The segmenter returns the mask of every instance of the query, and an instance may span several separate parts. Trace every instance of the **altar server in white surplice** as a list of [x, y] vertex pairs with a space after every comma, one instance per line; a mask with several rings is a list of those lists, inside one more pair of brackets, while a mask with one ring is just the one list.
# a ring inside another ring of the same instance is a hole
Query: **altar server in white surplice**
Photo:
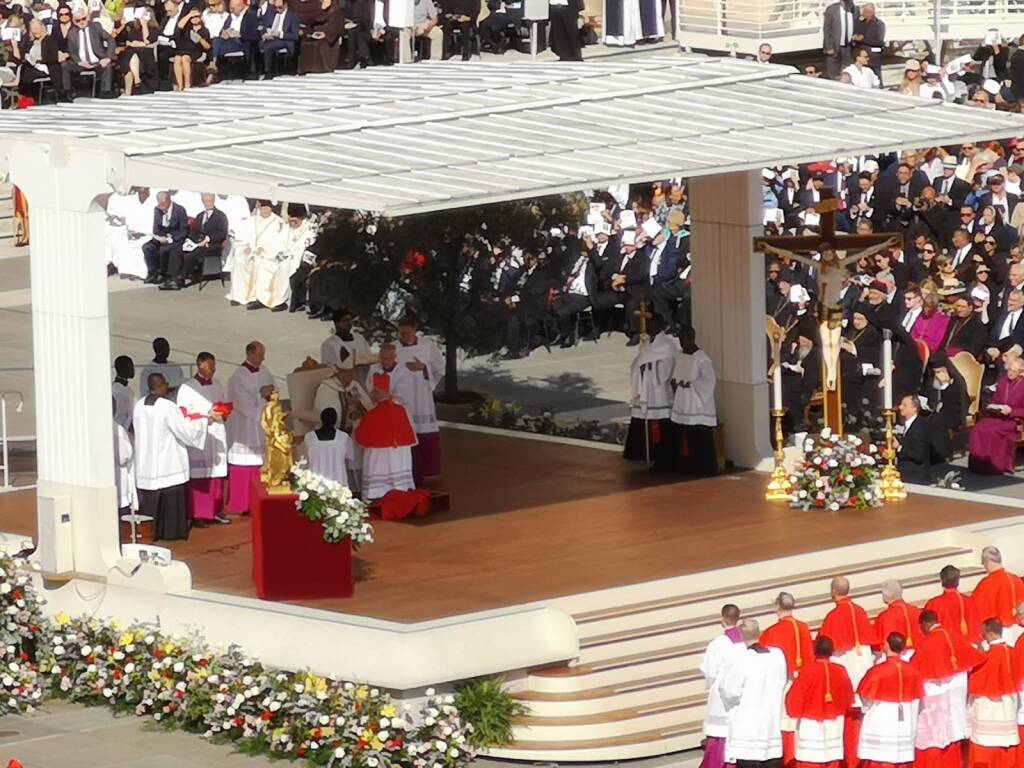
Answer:
[[712, 640], [708, 645], [701, 661], [700, 670], [704, 677], [707, 697], [703, 728], [705, 738], [702, 768], [722, 768], [724, 764], [725, 742], [728, 730], [728, 716], [720, 692], [721, 683], [734, 660], [746, 650], [737, 625], [740, 613], [736, 604], [726, 604], [721, 610], [723, 633]]
[[321, 424], [318, 429], [307, 433], [304, 437], [304, 444], [309, 470], [316, 474], [339, 483], [346, 487], [350, 487], [349, 475], [354, 457], [354, 445], [352, 439], [344, 432], [337, 428], [338, 413], [332, 408], [326, 408], [320, 414]]
[[758, 623], [752, 619], [744, 619], [739, 626], [746, 650], [738, 655], [726, 673], [721, 685], [720, 693], [728, 715], [728, 725], [725, 749], [725, 759], [728, 764], [740, 761], [756, 763], [778, 760], [782, 757], [781, 718], [784, 694], [788, 678], [786, 662], [782, 651], [776, 648], [767, 648], [759, 644], [760, 630]]
[[415, 319], [407, 318], [398, 322], [399, 343], [395, 347], [398, 365], [411, 375], [393, 378], [391, 386], [395, 399], [405, 407], [416, 434], [418, 443], [413, 450], [414, 475], [418, 486], [423, 477], [441, 475], [441, 451], [439, 430], [433, 393], [445, 373], [445, 357], [436, 344], [418, 333], [418, 324]]
[[674, 391], [667, 437], [661, 443], [655, 465], [656, 471], [675, 472], [708, 476], [718, 473], [717, 451], [714, 436], [714, 429], [717, 425], [715, 399], [716, 377], [710, 357], [696, 345], [694, 330], [686, 325], [678, 333], [681, 350], [675, 357], [672, 373], [672, 386]]
[[112, 383], [112, 394], [115, 404], [114, 419], [126, 430], [130, 431], [132, 427], [133, 412], [136, 400], [136, 396], [131, 386], [131, 381], [135, 375], [134, 361], [129, 357], [123, 355], [117, 357], [114, 362], [115, 377]]
[[[228, 473], [226, 425], [222, 422], [215, 422], [210, 424], [206, 441], [202, 448], [189, 448], [190, 478], [188, 486], [189, 508], [194, 527], [206, 527], [210, 522], [229, 523], [228, 519], [222, 514], [224, 505], [224, 483]], [[210, 352], [201, 352], [196, 359], [197, 374], [182, 383], [177, 393], [177, 404], [190, 415], [195, 414], [205, 415], [216, 409], [222, 413], [228, 400], [224, 387], [215, 377], [217, 361]]]
[[229, 513], [244, 514], [249, 511], [250, 487], [253, 479], [259, 476], [264, 457], [265, 435], [260, 425], [261, 414], [266, 403], [275, 388], [271, 372], [263, 363], [266, 352], [264, 345], [256, 340], [246, 345], [246, 359], [228, 381], [227, 389], [228, 399], [234, 407], [227, 423], [229, 488], [226, 509]]
[[323, 341], [320, 348], [320, 359], [324, 364], [338, 366], [342, 361], [342, 349], [346, 353], [345, 358], [351, 360], [355, 370], [356, 381], [366, 386], [368, 365], [370, 364], [371, 348], [364, 336], [354, 329], [354, 319], [350, 310], [344, 308], [335, 311], [332, 318], [335, 331]]
[[205, 415], [194, 419], [186, 416], [178, 405], [167, 398], [168, 386], [162, 374], [151, 374], [147, 383], [150, 394], [136, 403], [133, 419], [135, 431], [135, 471], [141, 514], [154, 518], [154, 540], [187, 539], [189, 531], [187, 511], [186, 486], [189, 476], [188, 447], [202, 448], [205, 442], [209, 420], [217, 417]]
[[[658, 444], [661, 440], [661, 434], [667, 427], [673, 399], [671, 383], [675, 357], [678, 348], [673, 338], [659, 331], [650, 342], [641, 346], [630, 367], [631, 387], [630, 412], [631, 418], [623, 455], [628, 460], [643, 461], [653, 457], [655, 452], [651, 445], [645, 446], [645, 439], [651, 443]], [[658, 426], [651, 426], [649, 422], [656, 422]]]
[[119, 514], [125, 514], [137, 508], [137, 496], [134, 476], [133, 447], [131, 439], [128, 433], [115, 419], [113, 423], [113, 436], [115, 467], [115, 477], [118, 500]]
[[[231, 276], [231, 290], [229, 294], [231, 301], [256, 310], [265, 305], [259, 302], [258, 289], [263, 261], [267, 263], [267, 267], [273, 275], [280, 263], [286, 242], [285, 223], [274, 211], [270, 201], [265, 199], [258, 201], [256, 214], [245, 221], [235, 239]], [[263, 297], [267, 297], [267, 286], [264, 284]]]

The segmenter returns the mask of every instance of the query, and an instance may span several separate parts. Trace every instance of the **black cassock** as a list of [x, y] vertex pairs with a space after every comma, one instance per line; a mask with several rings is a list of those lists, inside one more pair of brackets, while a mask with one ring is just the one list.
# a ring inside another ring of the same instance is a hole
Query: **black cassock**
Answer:
[[582, 40], [578, 24], [579, 15], [583, 8], [583, 0], [567, 0], [562, 3], [549, 2], [549, 37], [551, 50], [557, 55], [560, 61], [582, 61]]
[[180, 540], [189, 538], [188, 510], [186, 484], [177, 485], [155, 490], [138, 490], [140, 514], [154, 518], [154, 540]]

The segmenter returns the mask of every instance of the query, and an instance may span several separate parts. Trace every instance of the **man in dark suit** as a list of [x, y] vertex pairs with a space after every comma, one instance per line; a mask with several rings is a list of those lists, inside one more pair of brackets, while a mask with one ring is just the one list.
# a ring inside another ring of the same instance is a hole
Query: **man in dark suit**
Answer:
[[142, 248], [148, 271], [146, 283], [165, 283], [170, 277], [170, 265], [172, 258], [180, 258], [180, 252], [188, 231], [188, 219], [184, 208], [172, 201], [170, 192], [162, 191], [157, 194], [157, 206], [154, 211], [153, 238], [144, 244]]
[[939, 347], [939, 351], [951, 357], [962, 351], [966, 351], [976, 358], [980, 358], [984, 351], [988, 334], [988, 330], [968, 298], [960, 297], [954, 302], [953, 315], [950, 320], [945, 337]]
[[[510, 310], [506, 320], [506, 359], [514, 359], [528, 353], [534, 346], [535, 327], [544, 319], [552, 286], [551, 276], [547, 269], [539, 264], [538, 256], [529, 252], [524, 255], [523, 268], [514, 276], [512, 292], [504, 301]], [[523, 332], [525, 328], [530, 334], [530, 338], [526, 340], [526, 349], [523, 348]], [[545, 326], [543, 336], [543, 344], [548, 345], [548, 332]]]
[[1000, 212], [1003, 223], [1009, 222], [1020, 199], [1019, 195], [1007, 191], [1005, 185], [1005, 177], [1001, 174], [996, 174], [989, 177], [986, 183], [987, 190], [978, 197], [978, 207], [979, 211], [989, 206], [993, 206]]
[[597, 269], [592, 257], [598, 247], [590, 237], [586, 236], [579, 242], [579, 253], [568, 273], [563, 277], [561, 289], [555, 297], [552, 306], [559, 331], [558, 340], [561, 348], [568, 348], [574, 345], [576, 318], [581, 311], [592, 305], [593, 299], [598, 294], [598, 284]]
[[959, 209], [972, 189], [968, 183], [956, 175], [956, 171], [959, 166], [957, 159], [952, 156], [948, 156], [942, 161], [943, 171], [942, 176], [934, 180], [933, 185], [938, 196], [938, 201], [953, 209]]
[[264, 79], [272, 79], [276, 70], [275, 63], [282, 54], [290, 58], [294, 57], [299, 34], [299, 19], [297, 14], [289, 9], [287, 0], [274, 0], [274, 14], [270, 21], [269, 26], [263, 34], [259, 46], [262, 55], [264, 67]]
[[98, 22], [90, 22], [87, 10], [84, 5], [76, 7], [73, 13], [73, 25], [69, 31], [67, 41], [69, 58], [62, 63], [63, 89], [66, 93], [70, 93], [72, 76], [91, 73], [99, 80], [101, 98], [112, 98], [113, 75], [115, 66], [115, 43], [111, 35], [104, 30]]
[[202, 196], [204, 211], [198, 215], [194, 222], [192, 234], [183, 242], [181, 247], [172, 252], [168, 262], [168, 278], [160, 287], [161, 290], [180, 290], [194, 277], [197, 267], [202, 265], [206, 257], [214, 257], [220, 258], [228, 235], [228, 222], [226, 214], [215, 207], [216, 196], [205, 192]]
[[[681, 230], [683, 215], [680, 211], [673, 211], [668, 218], [669, 236], [661, 253], [657, 271], [654, 276], [651, 290], [654, 313], [661, 317], [667, 328], [689, 324], [691, 289], [689, 278], [688, 235]], [[776, 261], [776, 268], [780, 270], [780, 266]]]
[[441, 24], [443, 32], [442, 59], [446, 60], [454, 56], [455, 38], [456, 30], [460, 35], [461, 59], [468, 62], [472, 53], [472, 44], [481, 10], [481, 0], [441, 0]]
[[636, 247], [636, 234], [634, 230], [626, 230], [621, 233], [621, 252], [618, 260], [606, 260], [600, 276], [600, 288], [593, 300], [594, 311], [610, 310], [621, 303], [624, 307], [627, 332], [629, 337], [626, 346], [635, 346], [639, 344], [639, 319], [635, 314], [642, 302], [650, 302], [649, 257]]
[[908, 394], [901, 399], [898, 405], [898, 411], [903, 423], [903, 432], [898, 442], [898, 451], [897, 466], [904, 481], [908, 483], [927, 485], [931, 484], [931, 445], [926, 422], [921, 415], [920, 400], [916, 394]]
[[781, 351], [781, 358], [783, 389], [783, 403], [787, 410], [786, 419], [788, 431], [806, 431], [807, 426], [804, 422], [804, 411], [813, 394], [820, 384], [821, 376], [821, 362], [820, 351], [810, 337], [800, 334], [794, 340], [785, 342]]
[[900, 162], [893, 177], [885, 173], [878, 183], [878, 202], [876, 209], [881, 208], [883, 229], [894, 231], [909, 224], [914, 215], [914, 202], [921, 194], [922, 189], [927, 185], [927, 179], [922, 180], [922, 174], [918, 173], [906, 162]]
[[823, 52], [825, 56], [826, 77], [831, 80], [837, 79], [842, 71], [851, 64], [853, 37], [858, 10], [851, 0], [840, 0], [826, 7], [823, 16]]
[[220, 34], [219, 56], [217, 61], [218, 67], [223, 67], [224, 62], [240, 54], [245, 66], [245, 73], [255, 66], [255, 57], [260, 37], [258, 16], [254, 9], [246, 7], [244, 0], [230, 0], [228, 17]]
[[996, 314], [991, 325], [985, 354], [987, 367], [986, 376], [986, 383], [992, 383], [1002, 371], [1002, 355], [1013, 348], [1019, 355], [1024, 349], [1024, 293], [1016, 289], [1008, 295], [1006, 307]]

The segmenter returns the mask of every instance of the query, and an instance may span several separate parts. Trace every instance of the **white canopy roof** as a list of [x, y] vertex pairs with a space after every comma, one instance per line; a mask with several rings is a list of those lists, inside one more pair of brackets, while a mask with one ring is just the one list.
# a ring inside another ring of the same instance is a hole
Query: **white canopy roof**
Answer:
[[231, 193], [343, 208], [375, 210], [392, 215], [464, 206], [633, 181], [696, 176], [883, 151], [1024, 135], [1024, 117], [807, 78], [788, 68], [732, 59], [673, 56], [581, 63], [424, 63], [251, 83], [226, 83], [215, 88], [0, 112], [0, 142], [6, 137], [63, 137], [71, 148], [79, 144], [123, 152], [131, 184]]

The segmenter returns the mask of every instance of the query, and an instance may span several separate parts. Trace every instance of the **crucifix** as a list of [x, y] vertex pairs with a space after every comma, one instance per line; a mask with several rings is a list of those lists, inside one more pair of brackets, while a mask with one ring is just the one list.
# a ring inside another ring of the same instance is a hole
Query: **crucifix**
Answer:
[[[851, 235], [836, 233], [835, 216], [840, 206], [833, 189], [825, 187], [820, 192], [820, 201], [813, 207], [820, 217], [820, 233], [803, 236], [760, 237], [754, 239], [754, 247], [760, 251], [802, 263], [818, 270], [819, 325], [821, 338], [822, 388], [824, 406], [824, 423], [837, 435], [843, 435], [843, 426], [839, 345], [842, 328], [841, 292], [848, 265], [902, 243], [902, 237], [889, 234]], [[780, 349], [783, 340], [777, 334], [772, 338], [774, 365], [781, 364]], [[820, 259], [811, 258], [816, 253]]]
[[638, 318], [639, 324], [639, 337], [642, 342], [649, 342], [650, 338], [647, 325], [648, 321], [653, 318], [653, 314], [649, 312], [645, 301], [641, 301], [638, 309], [633, 312], [634, 316]]

